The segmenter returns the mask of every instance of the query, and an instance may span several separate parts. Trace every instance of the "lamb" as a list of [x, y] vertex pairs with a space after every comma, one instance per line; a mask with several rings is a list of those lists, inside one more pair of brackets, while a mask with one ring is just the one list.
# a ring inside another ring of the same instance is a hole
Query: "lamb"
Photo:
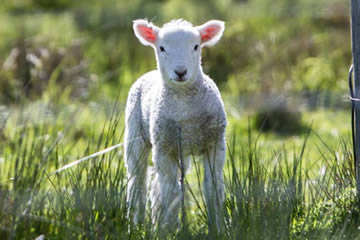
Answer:
[[[150, 197], [153, 222], [162, 226], [177, 223], [180, 203], [179, 166], [178, 159], [179, 153], [178, 142], [180, 138], [186, 169], [190, 163], [190, 158], [193, 154], [202, 156], [204, 170], [204, 180], [203, 184], [205, 200], [209, 219], [221, 226], [224, 197], [223, 169], [224, 165], [226, 148], [225, 139], [225, 130], [227, 122], [222, 99], [217, 87], [211, 78], [203, 73], [201, 65], [201, 47], [215, 45], [221, 37], [225, 27], [222, 21], [212, 20], [200, 26], [194, 27], [188, 22], [184, 20], [174, 20], [166, 24], [161, 28], [146, 20], [134, 20], [133, 27], [135, 34], [142, 44], [150, 46], [154, 49], [157, 62], [157, 70], [150, 71], [142, 76], [132, 85], [128, 96], [125, 113], [125, 125], [124, 148], [128, 182], [127, 196], [128, 212], [129, 217], [136, 223], [144, 222], [148, 178], [148, 157], [151, 150], [155, 174], [150, 193]], [[181, 137], [178, 130], [181, 129]]]

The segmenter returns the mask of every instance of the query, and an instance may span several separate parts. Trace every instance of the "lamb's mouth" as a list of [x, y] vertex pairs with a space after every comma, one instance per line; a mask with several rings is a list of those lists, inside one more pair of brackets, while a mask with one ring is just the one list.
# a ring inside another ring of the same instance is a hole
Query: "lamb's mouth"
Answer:
[[183, 78], [178, 78], [172, 79], [176, 82], [180, 82], [178, 83], [182, 82], [186, 82], [187, 80], [188, 79], [181, 77]]

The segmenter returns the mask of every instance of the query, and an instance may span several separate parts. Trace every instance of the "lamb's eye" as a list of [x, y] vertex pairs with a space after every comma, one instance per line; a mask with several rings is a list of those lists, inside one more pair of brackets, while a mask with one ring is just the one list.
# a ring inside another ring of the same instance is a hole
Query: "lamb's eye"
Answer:
[[194, 47], [194, 51], [196, 51], [198, 49], [198, 45], [197, 43]]
[[159, 48], [161, 52], [165, 52], [165, 48], [161, 46]]

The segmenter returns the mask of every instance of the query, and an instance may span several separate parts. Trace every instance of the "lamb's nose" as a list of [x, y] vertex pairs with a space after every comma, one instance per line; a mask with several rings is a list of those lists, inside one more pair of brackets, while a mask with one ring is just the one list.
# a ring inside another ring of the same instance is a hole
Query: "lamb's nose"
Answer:
[[186, 75], [187, 71], [188, 70], [174, 70], [174, 71], [179, 78], [181, 78]]

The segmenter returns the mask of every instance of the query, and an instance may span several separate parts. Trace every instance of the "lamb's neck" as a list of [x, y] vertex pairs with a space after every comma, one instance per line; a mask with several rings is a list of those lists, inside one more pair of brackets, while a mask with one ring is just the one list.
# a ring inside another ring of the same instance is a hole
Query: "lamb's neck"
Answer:
[[202, 87], [204, 83], [204, 79], [203, 76], [202, 71], [199, 71], [194, 80], [187, 83], [181, 84], [169, 83], [165, 81], [162, 81], [162, 92], [166, 94], [166, 95], [170, 95], [176, 97], [183, 97], [188, 98], [192, 96], [195, 96], [201, 93]]

